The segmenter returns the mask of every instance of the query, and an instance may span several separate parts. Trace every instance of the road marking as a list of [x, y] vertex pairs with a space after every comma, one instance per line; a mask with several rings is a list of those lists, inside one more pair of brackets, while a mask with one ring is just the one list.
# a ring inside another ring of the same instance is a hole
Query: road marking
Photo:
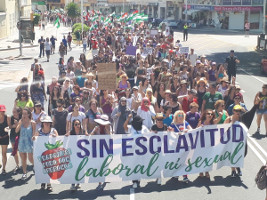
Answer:
[[247, 143], [251, 150], [253, 151], [263, 164], [267, 163], [266, 162], [266, 161], [260, 154], [253, 146], [247, 139]]
[[252, 135], [248, 133], [249, 138], [248, 136], [248, 138], [254, 143], [254, 146], [255, 144], [257, 148], [263, 153], [266, 158], [267, 158], [267, 152], [261, 147], [262, 146], [257, 143], [259, 142], [255, 142], [257, 141], [252, 137]]
[[132, 187], [130, 190], [130, 200], [135, 200], [135, 196], [134, 189]]
[[264, 84], [266, 84], [266, 83], [257, 77], [253, 75], [250, 73], [246, 72], [243, 68], [239, 68], [239, 70], [240, 70], [251, 76], [257, 80]]

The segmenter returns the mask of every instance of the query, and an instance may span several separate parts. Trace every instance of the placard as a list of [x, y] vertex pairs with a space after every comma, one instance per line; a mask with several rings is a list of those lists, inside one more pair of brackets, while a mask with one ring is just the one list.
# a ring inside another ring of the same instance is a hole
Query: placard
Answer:
[[180, 47], [179, 49], [181, 54], [188, 54], [189, 52], [189, 47]]
[[232, 124], [223, 124], [206, 126], [183, 133], [165, 132], [138, 134], [97, 135], [85, 136], [62, 136], [56, 137], [40, 136], [35, 138], [34, 145], [34, 164], [36, 183], [70, 184], [75, 183], [110, 182], [173, 177], [210, 171], [219, 169], [224, 166], [231, 167], [243, 167], [247, 133], [247, 129], [244, 124], [238, 123]]
[[136, 52], [137, 48], [134, 46], [127, 46], [126, 49], [126, 53], [127, 55], [131, 55], [136, 56]]
[[97, 63], [97, 67], [98, 83], [98, 88], [101, 90], [116, 90], [116, 78], [117, 74], [116, 69], [116, 63]]
[[158, 30], [156, 29], [151, 29], [150, 34], [152, 37], [158, 34]]

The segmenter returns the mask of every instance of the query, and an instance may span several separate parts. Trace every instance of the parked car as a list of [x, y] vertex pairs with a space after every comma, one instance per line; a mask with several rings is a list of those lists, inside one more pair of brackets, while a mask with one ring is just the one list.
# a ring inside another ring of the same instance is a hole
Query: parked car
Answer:
[[158, 18], [154, 18], [152, 22], [152, 24], [154, 27], [158, 27], [159, 25], [163, 20], [163, 19]]
[[161, 23], [165, 23], [165, 25], [173, 29], [176, 29], [178, 24], [178, 22], [177, 21], [172, 19], [173, 20], [165, 20]]

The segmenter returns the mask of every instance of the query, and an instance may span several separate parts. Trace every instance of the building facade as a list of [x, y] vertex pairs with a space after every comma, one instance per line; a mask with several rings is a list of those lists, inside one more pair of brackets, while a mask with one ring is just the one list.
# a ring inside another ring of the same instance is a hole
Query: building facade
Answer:
[[186, 9], [186, 3], [184, 6], [184, 14], [187, 14], [188, 19], [190, 19], [195, 22], [199, 24], [208, 25], [224, 29], [239, 30], [244, 29], [244, 25], [246, 21], [250, 22], [250, 28], [256, 30], [262, 30], [263, 24], [263, 0], [187, 0], [187, 12]]
[[[19, 1], [13, 0], [0, 0], [0, 39], [3, 38], [5, 38], [12, 34], [16, 31], [17, 27], [17, 22], [19, 21], [18, 2]], [[21, 17], [26, 17], [30, 18], [30, 13], [32, 12], [31, 1], [32, 0], [20, 0], [20, 7]]]

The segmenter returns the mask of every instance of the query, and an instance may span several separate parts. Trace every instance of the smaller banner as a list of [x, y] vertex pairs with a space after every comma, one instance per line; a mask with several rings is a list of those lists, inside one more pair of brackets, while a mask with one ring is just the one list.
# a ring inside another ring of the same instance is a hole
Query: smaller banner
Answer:
[[101, 90], [116, 90], [116, 78], [117, 74], [116, 69], [116, 64], [114, 63], [97, 63], [97, 67], [98, 83], [98, 88]]
[[136, 53], [137, 47], [133, 46], [127, 46], [126, 49], [126, 53], [127, 55], [131, 55], [136, 56]]

